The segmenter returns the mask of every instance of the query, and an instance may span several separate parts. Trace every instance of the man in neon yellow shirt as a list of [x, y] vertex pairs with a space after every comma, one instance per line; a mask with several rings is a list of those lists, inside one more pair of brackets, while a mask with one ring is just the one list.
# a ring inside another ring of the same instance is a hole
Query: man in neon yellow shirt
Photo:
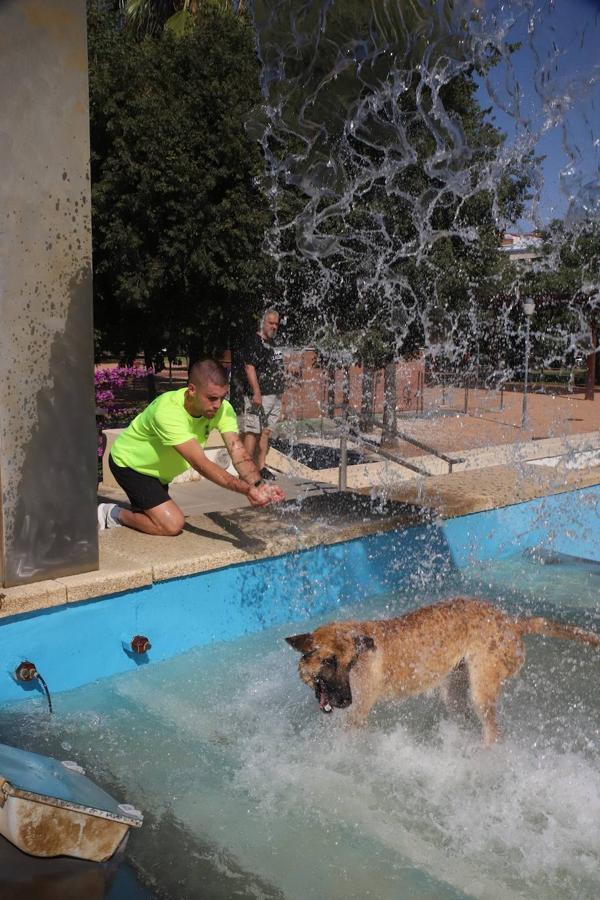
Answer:
[[[179, 534], [184, 527], [184, 514], [168, 494], [168, 485], [171, 480], [191, 467], [216, 484], [246, 495], [252, 506], [261, 507], [285, 499], [279, 486], [264, 483], [238, 435], [236, 414], [225, 397], [228, 391], [227, 374], [221, 365], [212, 360], [204, 360], [192, 366], [188, 387], [162, 394], [137, 416], [115, 442], [111, 450], [109, 465], [114, 477], [129, 497], [132, 510], [104, 502], [98, 506], [99, 529], [123, 525], [149, 534], [171, 536]], [[235, 477], [208, 459], [203, 450], [210, 431], [215, 428], [219, 430], [239, 476]]]

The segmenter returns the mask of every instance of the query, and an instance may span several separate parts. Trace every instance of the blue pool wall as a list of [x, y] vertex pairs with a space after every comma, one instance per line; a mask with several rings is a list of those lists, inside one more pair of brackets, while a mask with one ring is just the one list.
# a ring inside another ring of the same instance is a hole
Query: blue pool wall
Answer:
[[[418, 574], [445, 572], [512, 555], [528, 548], [539, 546], [600, 562], [600, 486], [487, 511], [282, 555], [163, 582], [138, 590], [5, 619], [0, 626], [0, 642], [5, 669], [0, 674], [0, 704], [11, 703], [40, 695], [36, 684], [24, 686], [14, 680], [14, 669], [24, 658], [34, 662], [53, 693], [74, 688], [97, 679], [168, 658], [197, 646], [228, 640], [290, 622], [291, 631], [300, 630], [305, 619], [334, 611], [340, 607], [404, 587]], [[153, 648], [142, 658], [126, 651], [133, 635], [148, 635]]]

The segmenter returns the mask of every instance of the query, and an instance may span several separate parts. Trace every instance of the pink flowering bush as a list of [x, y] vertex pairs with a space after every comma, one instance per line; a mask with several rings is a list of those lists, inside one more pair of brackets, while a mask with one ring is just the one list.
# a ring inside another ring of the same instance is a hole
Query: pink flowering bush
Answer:
[[[139, 403], [133, 403], [125, 398], [124, 394], [153, 371], [140, 366], [118, 366], [114, 368], [97, 369], [94, 376], [97, 413], [98, 427], [98, 446], [97, 450], [99, 459], [103, 457], [106, 441], [101, 429], [107, 427], [118, 427], [128, 424], [142, 408]], [[102, 416], [98, 411], [98, 407], [103, 409]]]
[[116, 395], [126, 386], [130, 386], [133, 381], [145, 378], [152, 370], [137, 366], [118, 366], [112, 369], [108, 368], [96, 370], [94, 378], [95, 384], [96, 405], [106, 409], [108, 416], [112, 415], [122, 407], [122, 399], [120, 403]]

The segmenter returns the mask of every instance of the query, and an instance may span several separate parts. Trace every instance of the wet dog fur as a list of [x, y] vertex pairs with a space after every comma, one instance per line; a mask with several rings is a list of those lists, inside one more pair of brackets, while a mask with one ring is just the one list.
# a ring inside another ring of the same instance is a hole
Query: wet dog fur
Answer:
[[481, 723], [485, 745], [492, 745], [500, 737], [496, 708], [503, 682], [518, 672], [525, 660], [524, 635], [531, 634], [579, 641], [600, 649], [600, 636], [571, 625], [551, 621], [540, 617], [515, 619], [490, 603], [475, 599], [459, 597], [423, 607], [400, 617], [386, 620], [335, 622], [322, 626], [311, 632], [288, 637], [286, 641], [301, 654], [299, 669], [301, 679], [314, 690], [322, 712], [350, 707], [349, 722], [356, 725], [363, 724], [374, 705], [382, 700], [407, 697], [438, 687], [448, 708], [455, 705], [458, 682], [467, 680], [471, 703]]

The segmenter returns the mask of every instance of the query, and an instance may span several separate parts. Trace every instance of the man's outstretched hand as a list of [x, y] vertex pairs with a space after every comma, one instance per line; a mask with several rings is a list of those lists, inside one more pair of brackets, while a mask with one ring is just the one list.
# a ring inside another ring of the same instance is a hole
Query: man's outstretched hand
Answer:
[[277, 485], [264, 483], [255, 487], [251, 487], [247, 496], [250, 503], [253, 507], [263, 507], [275, 503], [283, 501], [285, 497], [283, 490]]

